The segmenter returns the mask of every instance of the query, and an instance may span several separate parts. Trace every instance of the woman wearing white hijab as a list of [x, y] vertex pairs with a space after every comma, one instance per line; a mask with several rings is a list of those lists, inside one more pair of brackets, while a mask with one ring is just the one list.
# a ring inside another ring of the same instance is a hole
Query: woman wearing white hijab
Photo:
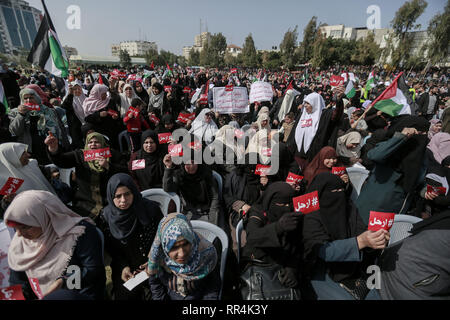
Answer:
[[72, 146], [79, 147], [83, 146], [83, 141], [81, 133], [81, 126], [85, 124], [85, 115], [83, 107], [83, 104], [86, 99], [87, 98], [83, 92], [82, 86], [78, 82], [74, 81], [69, 84], [68, 93], [65, 98], [61, 106], [66, 112], [67, 117], [69, 126], [70, 135], [72, 139]]
[[195, 119], [192, 124], [192, 126], [189, 132], [197, 136], [201, 140], [208, 144], [212, 143], [216, 134], [218, 130], [217, 126], [211, 117], [213, 113], [212, 109], [204, 108]]
[[33, 296], [28, 279], [37, 279], [43, 297], [59, 289], [66, 289], [64, 282], [68, 266], [74, 265], [80, 268], [81, 286], [77, 291], [90, 299], [103, 299], [106, 279], [102, 253], [102, 243], [92, 220], [78, 215], [65, 206], [55, 195], [45, 191], [32, 190], [19, 193], [4, 214], [5, 224], [17, 230], [8, 249], [8, 262], [10, 269], [10, 281], [11, 285], [21, 284], [25, 298], [32, 300]]
[[123, 88], [123, 93], [120, 94], [121, 103], [120, 110], [120, 116], [123, 118], [128, 111], [130, 106], [131, 106], [131, 101], [135, 98], [139, 98], [136, 94], [133, 88], [130, 84], [125, 84]]
[[9, 177], [18, 178], [25, 180], [18, 190], [17, 193], [29, 190], [41, 190], [48, 191], [54, 194], [56, 194], [52, 186], [47, 180], [39, 168], [38, 163], [35, 159], [29, 159], [30, 155], [27, 151], [28, 147], [26, 144], [18, 143], [4, 143], [0, 145], [0, 185], [3, 186]]

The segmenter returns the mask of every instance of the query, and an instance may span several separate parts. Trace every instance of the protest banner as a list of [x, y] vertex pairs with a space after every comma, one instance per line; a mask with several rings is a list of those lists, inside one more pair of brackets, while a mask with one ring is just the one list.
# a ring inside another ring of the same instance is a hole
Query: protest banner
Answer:
[[255, 81], [251, 86], [249, 98], [249, 102], [252, 103], [256, 102], [269, 101], [271, 102], [273, 98], [273, 91], [272, 86], [270, 83], [261, 81]]
[[232, 91], [226, 91], [226, 87], [213, 87], [213, 96], [214, 110], [220, 114], [243, 113], [249, 112], [249, 103], [248, 98], [247, 89], [243, 87], [234, 87]]
[[88, 162], [90, 161], [97, 160], [101, 158], [108, 158], [112, 156], [111, 153], [110, 148], [101, 148], [103, 149], [86, 150], [82, 151], [84, 152], [84, 161]]

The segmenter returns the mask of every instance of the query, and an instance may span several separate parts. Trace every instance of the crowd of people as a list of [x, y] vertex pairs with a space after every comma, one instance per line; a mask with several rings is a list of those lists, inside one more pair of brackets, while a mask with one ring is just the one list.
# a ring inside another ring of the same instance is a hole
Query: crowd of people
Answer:
[[[373, 107], [373, 103], [400, 72], [377, 67], [343, 66], [320, 70], [309, 67], [296, 71], [167, 67], [122, 69], [99, 67], [73, 69], [65, 80], [43, 72], [8, 67], [4, 62], [0, 75], [7, 103], [0, 105], [0, 189], [10, 177], [24, 180], [18, 191], [0, 196], [0, 217], [8, 227], [16, 230], [9, 247], [10, 285], [21, 285], [25, 299], [39, 299], [28, 279], [37, 278], [45, 299], [188, 300], [249, 299], [251, 290], [276, 299], [329, 300], [398, 299], [450, 299], [450, 74], [448, 69], [431, 69], [426, 73], [404, 71], [409, 90], [410, 114], [393, 116]], [[249, 102], [246, 113], [221, 113], [214, 104], [213, 87], [246, 87], [248, 94], [254, 81], [270, 82], [273, 92], [271, 100]], [[421, 219], [413, 228], [409, 237], [391, 247], [389, 230], [368, 231], [370, 211], [410, 215]], [[221, 228], [228, 236], [229, 242], [225, 273], [221, 279], [221, 242], [209, 241], [192, 227], [192, 220], [203, 220]], [[142, 195], [155, 187], [179, 196], [181, 207], [171, 203], [168, 209]], [[320, 209], [307, 214], [294, 211], [293, 198], [317, 192]], [[370, 172], [361, 189], [354, 186], [348, 173], [335, 174], [335, 167], [362, 168]], [[356, 94], [348, 99], [345, 84], [330, 85], [331, 76], [352, 75]], [[382, 286], [367, 288], [367, 266], [380, 266]], [[269, 151], [276, 136], [278, 172], [257, 172], [257, 166], [274, 163]], [[195, 141], [188, 149], [189, 159], [177, 156], [171, 149], [186, 139]], [[75, 289], [68, 285], [72, 264], [81, 268], [81, 285]], [[221, 160], [209, 165], [195, 158], [209, 148]], [[149, 278], [130, 291], [123, 284], [144, 271]], [[272, 272], [269, 285], [247, 280], [259, 271], [261, 276]], [[68, 182], [61, 179], [62, 169], [72, 169]], [[241, 220], [244, 227], [240, 241], [236, 237], [236, 228]], [[377, 77], [372, 88], [366, 85], [372, 70]], [[179, 129], [185, 129], [183, 138], [174, 133]], [[291, 174], [303, 177], [295, 181], [288, 179]]]

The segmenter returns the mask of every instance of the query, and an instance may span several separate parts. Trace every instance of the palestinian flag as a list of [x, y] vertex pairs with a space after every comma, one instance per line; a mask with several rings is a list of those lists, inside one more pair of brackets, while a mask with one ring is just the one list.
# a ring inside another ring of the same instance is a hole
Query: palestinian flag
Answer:
[[167, 70], [167, 76], [171, 77], [173, 75], [172, 70], [168, 64], [166, 62]]
[[375, 83], [374, 72], [372, 71], [369, 76], [366, 84], [366, 91], [368, 92], [377, 85]]
[[349, 80], [346, 87], [345, 91], [345, 95], [350, 99], [354, 97], [356, 93], [356, 89], [354, 88], [353, 81]]
[[58, 38], [53, 24], [43, 0], [42, 3], [45, 13], [40, 26], [29, 55], [27, 61], [38, 66], [56, 76], [61, 77], [67, 77], [68, 73], [69, 63], [65, 52]]
[[9, 108], [8, 102], [4, 90], [1, 79], [0, 81], [0, 102], [5, 106], [6, 110], [6, 114], [8, 114], [10, 109]]
[[403, 72], [401, 72], [395, 79], [388, 88], [386, 88], [382, 94], [373, 102], [373, 105], [376, 109], [381, 111], [394, 117], [403, 114], [411, 114], [411, 110], [410, 105], [412, 102], [412, 100], [408, 93], [409, 87], [406, 85]]

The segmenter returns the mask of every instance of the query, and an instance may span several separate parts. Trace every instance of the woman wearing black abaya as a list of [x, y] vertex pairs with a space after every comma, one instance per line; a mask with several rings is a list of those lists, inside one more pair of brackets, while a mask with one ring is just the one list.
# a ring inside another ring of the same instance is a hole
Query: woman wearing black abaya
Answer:
[[135, 271], [139, 272], [144, 270], [143, 266], [148, 260], [148, 254], [156, 234], [159, 222], [163, 217], [158, 203], [147, 199], [143, 198], [130, 176], [122, 172], [111, 177], [107, 186], [107, 198], [108, 204], [103, 210], [99, 225], [105, 236], [105, 247], [112, 259], [111, 267], [112, 269], [113, 291], [115, 300], [144, 300], [144, 287], [149, 285], [146, 281], [131, 291], [124, 287], [123, 283], [131, 279]]
[[136, 94], [145, 104], [147, 106], [149, 102], [149, 95], [147, 91], [144, 88], [141, 82], [139, 81], [134, 81], [133, 86], [134, 90]]
[[[325, 172], [316, 176], [306, 192], [318, 191], [320, 210], [305, 215], [303, 226], [304, 247], [305, 251], [304, 255], [308, 282], [306, 283], [311, 291], [307, 290], [308, 299], [329, 300], [350, 300], [357, 299], [342, 286], [353, 288], [358, 280], [362, 278], [361, 284], [365, 284], [366, 280], [364, 276], [367, 266], [373, 264], [376, 252], [368, 252], [363, 248], [383, 249], [389, 240], [389, 234], [386, 230], [372, 231], [365, 231], [366, 227], [358, 214], [354, 205], [349, 202], [344, 193], [345, 184], [338, 176]], [[372, 290], [363, 295], [359, 299], [379, 299], [377, 291]]]
[[292, 209], [292, 198], [297, 195], [296, 191], [286, 182], [273, 182], [264, 193], [259, 203], [252, 206], [247, 214], [248, 218], [245, 228], [247, 235], [247, 241], [242, 254], [243, 260], [247, 265], [258, 262], [267, 265], [277, 264], [281, 268], [278, 276], [282, 285], [288, 288], [298, 288], [300, 283], [300, 277], [302, 266], [302, 247], [301, 234], [303, 218], [301, 214], [294, 213]]
[[[153, 188], [162, 188], [162, 181], [164, 173], [164, 165], [162, 161], [163, 155], [164, 155], [161, 149], [156, 132], [151, 130], [147, 130], [142, 133], [141, 140], [141, 149], [131, 155], [128, 165], [130, 173], [138, 187], [141, 191]], [[133, 162], [138, 160], [145, 160], [145, 167], [133, 170]]]

